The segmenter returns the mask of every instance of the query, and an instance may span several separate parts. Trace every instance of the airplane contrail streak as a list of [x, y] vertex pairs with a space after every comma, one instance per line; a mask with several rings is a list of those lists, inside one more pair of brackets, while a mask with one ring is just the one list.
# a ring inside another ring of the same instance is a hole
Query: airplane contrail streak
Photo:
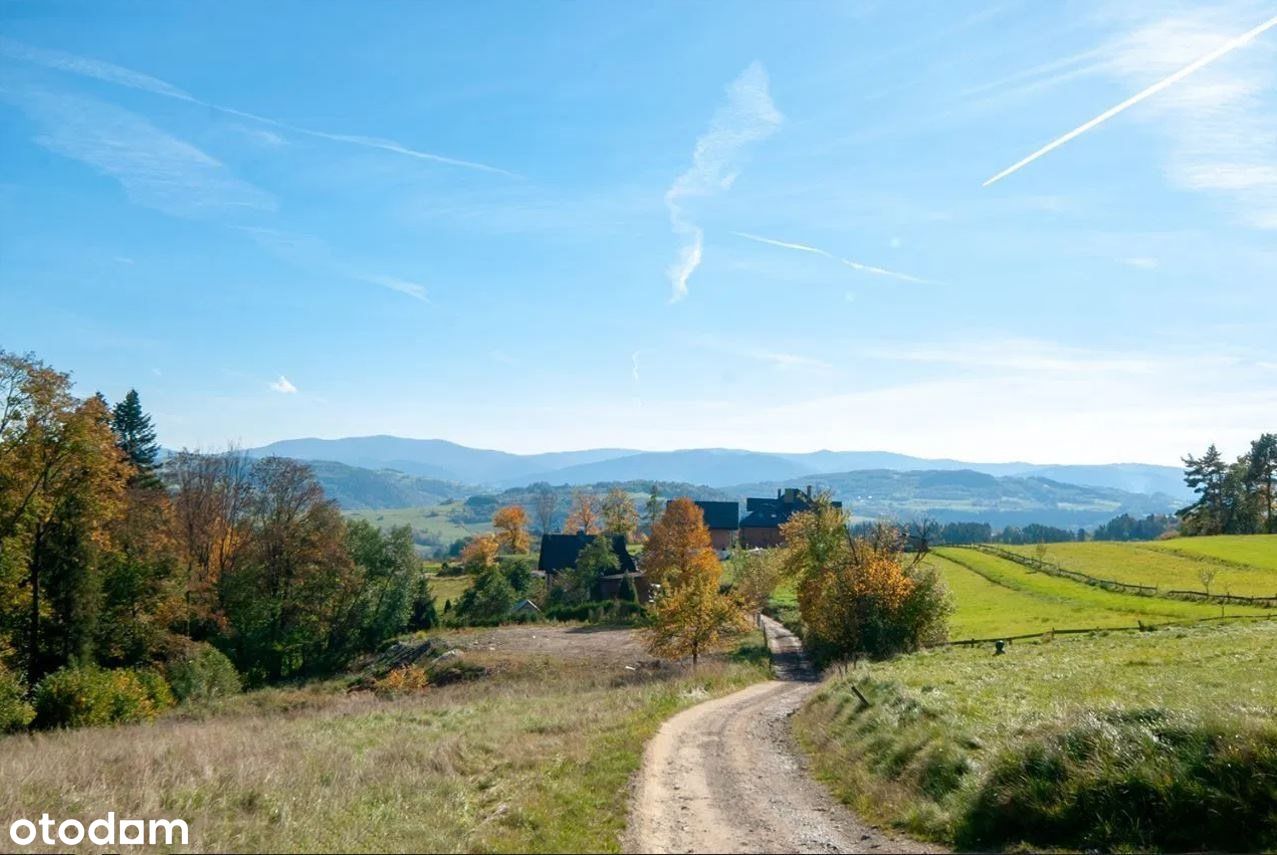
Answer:
[[1277, 15], [1243, 34], [1227, 41], [1219, 47], [1184, 67], [1044, 146], [1028, 156], [983, 182], [981, 187], [986, 187], [1012, 174], [1041, 157], [1120, 113], [1171, 86], [1247, 43], [1277, 25]]

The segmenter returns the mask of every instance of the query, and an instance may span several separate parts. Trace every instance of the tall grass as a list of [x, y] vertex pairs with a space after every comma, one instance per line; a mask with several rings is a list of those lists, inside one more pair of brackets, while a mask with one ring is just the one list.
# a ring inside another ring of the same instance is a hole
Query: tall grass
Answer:
[[111, 811], [127, 816], [183, 818], [190, 825], [192, 849], [208, 851], [615, 851], [626, 818], [627, 780], [639, 764], [643, 744], [670, 713], [707, 696], [724, 693], [767, 676], [757, 657], [722, 657], [692, 674], [677, 668], [626, 668], [618, 661], [591, 662], [478, 653], [464, 655], [488, 671], [487, 679], [430, 689], [412, 698], [380, 700], [367, 693], [346, 694], [341, 683], [251, 693], [148, 725], [39, 734], [0, 740], [0, 820], [49, 815], [86, 821]]
[[1006, 655], [994, 656], [991, 649], [946, 648], [862, 667], [850, 676], [873, 706], [863, 708], [844, 680], [823, 688], [796, 719], [796, 731], [819, 773], [841, 797], [869, 815], [918, 835], [967, 849], [1014, 847], [1261, 850], [1277, 847], [1277, 681], [1268, 676], [1277, 651], [1277, 622], [1169, 629], [1137, 634], [1103, 634], [1012, 645]]

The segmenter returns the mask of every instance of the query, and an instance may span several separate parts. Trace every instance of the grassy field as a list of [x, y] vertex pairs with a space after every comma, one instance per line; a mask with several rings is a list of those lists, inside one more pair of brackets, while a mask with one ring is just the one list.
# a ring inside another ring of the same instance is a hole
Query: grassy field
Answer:
[[1165, 552], [1227, 563], [1234, 563], [1263, 569], [1277, 573], [1277, 534], [1271, 535], [1232, 535], [1180, 538], [1143, 544], [1149, 548]]
[[192, 847], [203, 851], [616, 851], [626, 816], [628, 779], [640, 762], [643, 745], [663, 720], [678, 709], [767, 677], [761, 637], [746, 636], [741, 655], [717, 657], [693, 673], [634, 660], [629, 632], [538, 628], [508, 631], [568, 633], [580, 656], [528, 654], [525, 644], [499, 644], [505, 630], [448, 634], [448, 644], [462, 647], [465, 661], [489, 670], [483, 679], [439, 687], [399, 700], [381, 700], [367, 693], [347, 694], [341, 682], [290, 690], [272, 689], [237, 697], [214, 709], [190, 710], [149, 725], [13, 736], [0, 741], [0, 813], [2, 817], [50, 815], [87, 820], [112, 810], [121, 816], [180, 817], [190, 823]]
[[[942, 648], [862, 667], [822, 689], [796, 719], [796, 730], [818, 773], [845, 800], [870, 817], [959, 848], [1170, 849], [1272, 850], [1277, 838], [1277, 680], [1271, 679], [1272, 662], [1277, 661], [1277, 621], [1266, 620], [1131, 633], [1100, 634], [1012, 644], [1007, 655], [994, 657], [990, 648]], [[847, 686], [852, 679], [873, 705], [863, 709]]]
[[[1156, 586], [1162, 591], [1173, 589], [1203, 591], [1202, 570], [1216, 573], [1210, 591], [1245, 596], [1277, 596], [1277, 536], [1237, 536], [1222, 537], [1180, 538], [1165, 542], [1137, 543], [1094, 542], [1046, 544], [1045, 560], [1092, 576], [1130, 583]], [[1003, 548], [1030, 557], [1036, 557], [1038, 548], [1031, 546], [1009, 546]]]
[[[1113, 592], [1071, 580], [1035, 572], [1015, 562], [971, 549], [941, 548], [934, 551], [935, 555], [951, 564], [960, 564], [969, 572], [977, 573], [995, 585], [1030, 597], [1046, 605], [1054, 604], [1070, 616], [1070, 624], [1055, 622], [1050, 629], [1084, 628], [1113, 625], [1114, 617], [1121, 617], [1124, 625], [1133, 626], [1138, 622], [1157, 623], [1198, 620], [1229, 615], [1265, 615], [1269, 610], [1255, 607], [1225, 606]], [[964, 610], [978, 609], [988, 615], [989, 607], [978, 599], [965, 601], [955, 595], [954, 638], [966, 634], [957, 630], [963, 623]], [[1016, 612], [1007, 612], [1004, 634], [1014, 634], [1021, 621]], [[958, 571], [948, 570], [945, 578], [953, 577]], [[1071, 623], [1072, 619], [1082, 620], [1080, 624]]]
[[472, 586], [475, 577], [470, 575], [452, 575], [446, 576], [430, 575], [428, 579], [431, 594], [435, 597], [436, 608], [441, 614], [446, 601], [450, 601], [455, 605], [462, 594]]
[[344, 511], [347, 518], [367, 520], [381, 528], [408, 525], [417, 534], [434, 538], [445, 548], [458, 539], [491, 531], [491, 525], [486, 521], [479, 523], [457, 521], [456, 515], [464, 507], [459, 502], [449, 505], [441, 505], [421, 507]]

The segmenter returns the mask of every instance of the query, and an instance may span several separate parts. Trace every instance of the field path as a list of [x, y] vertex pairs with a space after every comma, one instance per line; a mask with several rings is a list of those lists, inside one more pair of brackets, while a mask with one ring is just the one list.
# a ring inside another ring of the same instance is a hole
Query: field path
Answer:
[[807, 775], [792, 739], [788, 720], [818, 684], [797, 638], [776, 622], [764, 618], [769, 647], [772, 651], [777, 679], [693, 707], [668, 720], [647, 746], [634, 797], [625, 845], [627, 852], [679, 853], [796, 852], [926, 852], [935, 848], [887, 835], [857, 819]]

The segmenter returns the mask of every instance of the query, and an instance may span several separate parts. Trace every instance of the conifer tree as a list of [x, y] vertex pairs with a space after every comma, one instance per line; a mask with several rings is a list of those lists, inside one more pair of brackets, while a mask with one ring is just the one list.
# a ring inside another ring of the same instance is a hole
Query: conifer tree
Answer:
[[116, 404], [112, 412], [111, 427], [117, 438], [117, 443], [137, 472], [130, 480], [133, 486], [155, 487], [160, 483], [155, 473], [158, 463], [160, 449], [150, 416], [142, 409], [137, 391], [131, 388], [123, 400]]

